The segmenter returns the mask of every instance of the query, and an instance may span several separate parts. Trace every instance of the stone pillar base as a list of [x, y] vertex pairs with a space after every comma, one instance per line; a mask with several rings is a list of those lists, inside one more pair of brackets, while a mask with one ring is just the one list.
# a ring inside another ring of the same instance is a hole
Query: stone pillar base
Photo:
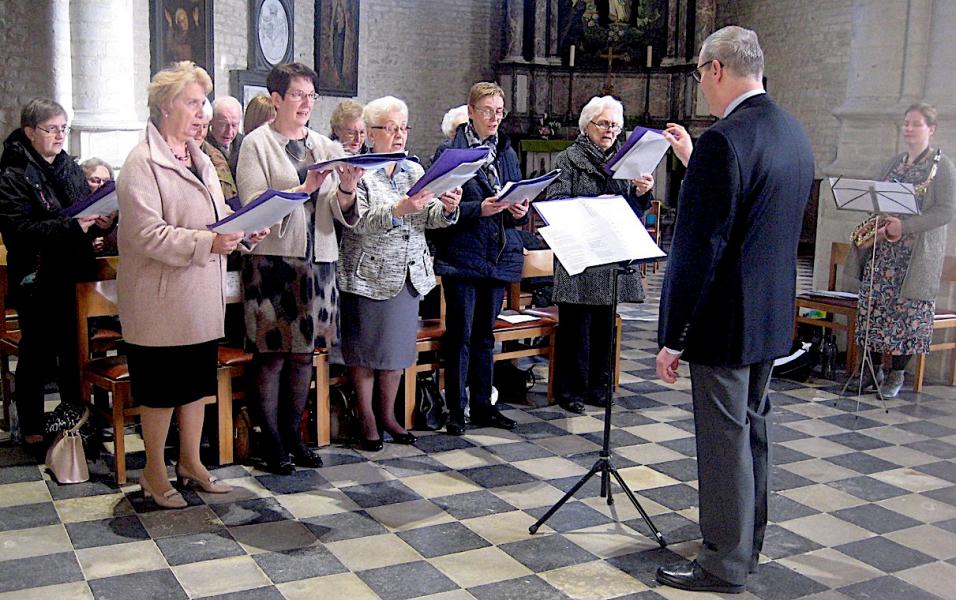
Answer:
[[145, 132], [145, 124], [141, 122], [133, 122], [84, 124], [76, 118], [71, 126], [69, 152], [81, 161], [94, 157], [99, 158], [114, 166], [122, 165], [130, 151], [143, 139]]

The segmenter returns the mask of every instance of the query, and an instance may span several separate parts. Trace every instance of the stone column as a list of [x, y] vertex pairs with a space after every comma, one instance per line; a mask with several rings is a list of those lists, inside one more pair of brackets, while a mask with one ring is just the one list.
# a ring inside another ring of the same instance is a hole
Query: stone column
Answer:
[[141, 136], [144, 124], [136, 115], [133, 82], [134, 63], [133, 18], [130, 2], [126, 0], [84, 0], [70, 5], [71, 29], [73, 103], [75, 111], [71, 133], [72, 153], [84, 159], [96, 156], [114, 165], [120, 165]]
[[72, 98], [73, 94], [71, 52], [70, 15], [70, 0], [51, 0], [50, 7], [50, 20], [52, 32], [52, 67], [51, 71], [52, 97], [66, 109], [67, 113], [72, 116], [73, 108]]
[[532, 62], [539, 64], [548, 64], [548, 52], [549, 48], [548, 31], [548, 9], [547, 5], [550, 0], [534, 0], [534, 54]]
[[941, 125], [938, 129], [937, 142], [952, 156], [956, 151], [956, 95], [956, 80], [953, 76], [954, 68], [956, 64], [956, 3], [936, 1], [933, 5], [932, 30], [928, 43], [928, 62], [925, 78], [925, 93], [922, 98], [936, 106], [940, 114]]
[[506, 20], [505, 24], [506, 30], [506, 52], [502, 62], [525, 62], [522, 54], [523, 44], [524, 18], [524, 0], [506, 0]]

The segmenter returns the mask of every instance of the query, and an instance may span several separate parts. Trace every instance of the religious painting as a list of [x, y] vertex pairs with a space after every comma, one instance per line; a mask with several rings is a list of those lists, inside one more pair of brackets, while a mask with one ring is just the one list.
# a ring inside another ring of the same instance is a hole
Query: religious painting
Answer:
[[213, 32], [213, 0], [150, 0], [151, 73], [154, 74], [174, 62], [186, 60], [191, 61], [203, 68], [212, 76], [214, 67], [213, 52], [214, 43]]
[[315, 0], [314, 60], [319, 82], [317, 92], [323, 95], [353, 97], [357, 95], [359, 35], [359, 0]]
[[574, 46], [574, 66], [584, 68], [607, 67], [608, 56], [611, 52], [617, 65], [624, 69], [638, 69], [659, 65], [667, 42], [667, 0], [559, 0], [559, 32], [558, 37], [559, 53], [568, 65], [571, 55], [571, 47]]

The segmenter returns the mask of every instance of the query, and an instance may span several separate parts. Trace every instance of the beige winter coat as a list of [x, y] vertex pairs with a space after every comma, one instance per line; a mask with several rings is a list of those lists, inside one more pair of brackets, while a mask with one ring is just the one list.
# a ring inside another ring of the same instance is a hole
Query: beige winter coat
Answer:
[[187, 142], [194, 163], [202, 178], [202, 184], [174, 156], [157, 129], [151, 122], [147, 127], [146, 139], [131, 151], [117, 180], [117, 188], [120, 214], [118, 239], [120, 258], [117, 277], [119, 311], [124, 337], [129, 343], [146, 346], [174, 346], [195, 344], [221, 338], [224, 334], [226, 256], [210, 252], [215, 235], [206, 227], [231, 212], [225, 203], [215, 167], [192, 139]]

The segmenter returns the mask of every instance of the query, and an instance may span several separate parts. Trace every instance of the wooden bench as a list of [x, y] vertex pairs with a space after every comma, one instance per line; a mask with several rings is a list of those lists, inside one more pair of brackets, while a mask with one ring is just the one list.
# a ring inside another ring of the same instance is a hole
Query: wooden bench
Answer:
[[[115, 282], [117, 259], [98, 259], [98, 270], [93, 280], [76, 284], [79, 350], [79, 365], [81, 380], [81, 397], [86, 401], [91, 401], [93, 388], [98, 388], [107, 391], [112, 399], [110, 406], [104, 407], [91, 402], [92, 406], [110, 422], [113, 428], [114, 452], [114, 471], [118, 485], [127, 482], [124, 429], [126, 421], [141, 413], [130, 393], [129, 372], [125, 356], [92, 357], [92, 350], [87, 332], [90, 318], [104, 316], [116, 316], [118, 312], [115, 302]], [[217, 374], [217, 396], [204, 400], [204, 404], [217, 404], [218, 459], [220, 464], [227, 464], [233, 461], [233, 426], [232, 403], [238, 394], [233, 387], [233, 379], [243, 373], [252, 356], [238, 349], [220, 347]], [[242, 297], [227, 293], [227, 303], [240, 302]]]
[[[803, 292], [796, 299], [795, 337], [798, 324], [803, 323], [818, 326], [827, 329], [847, 331], [847, 372], [855, 370], [859, 352], [856, 340], [857, 299], [826, 298]], [[841, 242], [832, 242], [829, 264], [828, 291], [836, 291], [838, 268], [845, 264], [850, 252], [850, 244]], [[934, 335], [941, 330], [956, 329], [956, 307], [937, 307], [933, 325]], [[952, 370], [950, 385], [956, 385], [956, 340], [932, 342], [929, 351], [953, 350]], [[915, 357], [916, 361], [914, 383], [914, 391], [918, 392], [922, 391], [925, 372], [926, 354], [920, 354]], [[956, 257], [945, 257], [941, 280], [944, 284], [956, 282]], [[824, 319], [815, 319], [800, 315], [800, 309], [811, 309], [825, 311], [828, 316]], [[846, 323], [837, 322], [832, 319], [836, 314], [845, 318]]]

